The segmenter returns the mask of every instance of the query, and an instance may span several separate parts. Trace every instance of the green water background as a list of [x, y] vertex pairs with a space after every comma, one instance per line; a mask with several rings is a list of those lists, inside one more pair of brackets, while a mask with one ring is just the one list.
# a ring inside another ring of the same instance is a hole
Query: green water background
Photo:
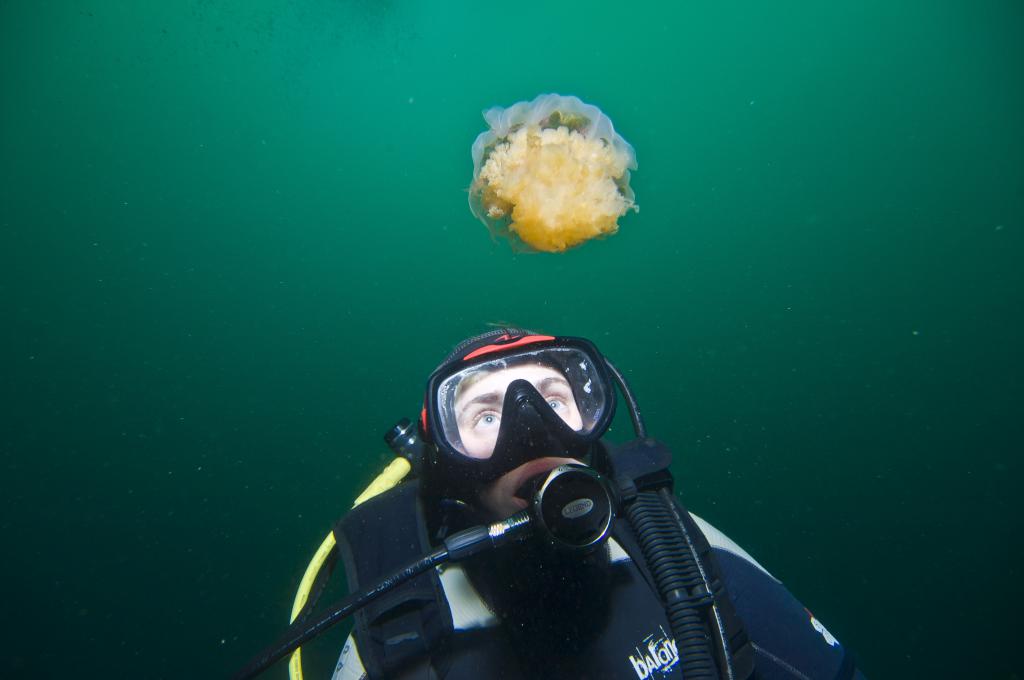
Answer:
[[[675, 473], [688, 504], [749, 550], [852, 648], [871, 677], [1019, 677], [1015, 631], [1021, 598], [1022, 323], [1024, 220], [1024, 7], [1019, 2], [527, 3], [0, 1], [0, 352], [4, 637], [4, 677], [223, 677], [282, 630], [299, 575], [328, 527], [389, 458], [379, 437], [397, 417], [417, 414], [425, 375], [457, 340], [500, 321], [591, 338], [630, 375], [653, 432], [676, 449]], [[623, 218], [620, 235], [562, 255], [518, 255], [492, 240], [467, 209], [471, 141], [483, 128], [480, 110], [553, 90], [600, 105], [638, 152], [633, 184], [642, 212]], [[325, 672], [336, 657], [342, 630], [309, 650], [309, 669]]]

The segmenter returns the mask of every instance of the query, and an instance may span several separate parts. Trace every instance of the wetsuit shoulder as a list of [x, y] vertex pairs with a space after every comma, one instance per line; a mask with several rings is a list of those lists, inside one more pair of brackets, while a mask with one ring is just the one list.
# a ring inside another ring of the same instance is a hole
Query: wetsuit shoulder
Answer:
[[738, 545], [704, 519], [692, 515], [710, 543], [728, 592], [754, 646], [758, 678], [765, 680], [808, 680], [827, 679], [846, 680], [863, 677], [855, 667], [852, 655], [807, 608], [802, 605], [781, 582]]

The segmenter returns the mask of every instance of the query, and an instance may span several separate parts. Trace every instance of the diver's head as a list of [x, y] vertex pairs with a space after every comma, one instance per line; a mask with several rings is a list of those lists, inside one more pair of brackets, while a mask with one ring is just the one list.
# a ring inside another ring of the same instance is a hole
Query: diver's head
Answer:
[[503, 328], [462, 342], [429, 377], [421, 427], [428, 453], [424, 474], [424, 491], [433, 496], [464, 502], [492, 516], [506, 516], [527, 507], [520, 489], [524, 483], [564, 463], [585, 460], [610, 423], [614, 412], [614, 392], [602, 354], [590, 342], [577, 338], [559, 338]]

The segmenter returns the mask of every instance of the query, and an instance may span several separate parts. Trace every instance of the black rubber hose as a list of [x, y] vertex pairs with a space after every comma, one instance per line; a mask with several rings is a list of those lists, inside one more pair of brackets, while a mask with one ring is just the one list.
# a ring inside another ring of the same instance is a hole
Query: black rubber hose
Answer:
[[647, 437], [646, 428], [639, 410], [639, 407], [634, 394], [624, 376], [611, 361], [605, 358], [605, 363], [628, 404], [631, 419], [636, 437], [642, 439]]
[[371, 588], [351, 595], [341, 600], [312, 622], [298, 622], [289, 627], [279, 641], [256, 656], [240, 671], [233, 676], [231, 680], [246, 680], [254, 677], [265, 670], [271, 665], [346, 617], [373, 599], [447, 560], [449, 555], [447, 549], [442, 548], [412, 563], [381, 581]]
[[690, 680], [719, 678], [719, 672], [714, 657], [714, 647], [707, 621], [706, 614], [713, 601], [713, 595], [708, 591], [691, 547], [667, 503], [673, 502], [671, 493], [667, 488], [660, 491], [641, 491], [625, 510], [627, 519], [632, 527], [663, 602], [671, 630], [678, 647], [682, 676]]

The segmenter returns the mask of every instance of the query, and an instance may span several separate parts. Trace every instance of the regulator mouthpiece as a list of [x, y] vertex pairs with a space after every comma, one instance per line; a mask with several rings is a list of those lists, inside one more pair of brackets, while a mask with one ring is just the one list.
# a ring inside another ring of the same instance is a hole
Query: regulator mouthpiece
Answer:
[[615, 516], [615, 503], [610, 486], [604, 477], [592, 468], [577, 464], [564, 464], [551, 471], [533, 497], [532, 514], [538, 524], [535, 528], [542, 539], [559, 549], [588, 552], [598, 547], [608, 538]]

